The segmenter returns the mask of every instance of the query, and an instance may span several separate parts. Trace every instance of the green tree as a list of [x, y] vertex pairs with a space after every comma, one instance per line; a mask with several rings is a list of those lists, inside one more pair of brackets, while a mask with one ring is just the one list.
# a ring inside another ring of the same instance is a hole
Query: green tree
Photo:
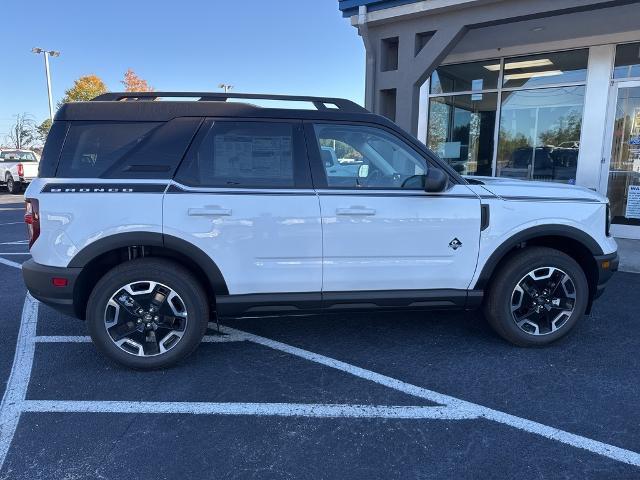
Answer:
[[42, 145], [44, 145], [48, 134], [52, 124], [51, 119], [47, 118], [39, 125], [35, 127], [35, 137], [38, 142]]
[[65, 103], [76, 101], [88, 101], [99, 95], [107, 92], [108, 90], [104, 82], [95, 74], [88, 75], [82, 76], [75, 81], [72, 87], [65, 91], [65, 95], [59, 105], [59, 106]]

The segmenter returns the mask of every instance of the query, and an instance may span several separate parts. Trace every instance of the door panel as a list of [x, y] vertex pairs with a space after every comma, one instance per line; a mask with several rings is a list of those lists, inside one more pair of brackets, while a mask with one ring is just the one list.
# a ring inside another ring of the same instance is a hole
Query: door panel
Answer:
[[230, 295], [299, 292], [320, 292], [322, 277], [322, 236], [318, 198], [311, 185], [309, 168], [301, 122], [277, 121], [223, 121], [207, 119], [176, 176], [176, 180], [165, 196], [163, 229], [165, 233], [187, 240], [207, 253], [218, 266], [227, 284]]
[[181, 187], [184, 191], [174, 189], [165, 196], [164, 207], [164, 233], [185, 239], [207, 253], [218, 266], [227, 284], [230, 294], [286, 292], [319, 292], [321, 288], [321, 232], [318, 199], [312, 191], [234, 191], [230, 193], [222, 190], [205, 192]]
[[362, 124], [310, 123], [305, 128], [314, 178], [320, 198], [323, 234], [323, 292], [392, 290], [467, 289], [475, 270], [478, 255], [481, 215], [480, 199], [465, 185], [452, 185], [443, 193], [426, 193], [422, 187], [429, 168], [440, 168], [422, 153], [406, 142], [394, 132], [377, 126]]
[[[320, 191], [324, 242], [324, 262], [323, 291], [427, 289], [466, 289], [474, 274], [477, 258], [480, 227], [480, 200], [463, 185], [456, 185], [443, 195], [422, 193], [406, 194], [402, 192], [362, 192], [346, 195], [326, 190]], [[454, 249], [455, 244], [449, 244], [457, 238], [461, 245]]]

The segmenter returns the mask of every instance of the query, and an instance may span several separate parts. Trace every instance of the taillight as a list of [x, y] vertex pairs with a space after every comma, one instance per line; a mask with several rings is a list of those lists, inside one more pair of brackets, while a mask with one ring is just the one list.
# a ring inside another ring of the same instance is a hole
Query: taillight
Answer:
[[24, 177], [24, 168], [23, 164], [19, 163], [17, 165], [17, 172], [19, 177]]
[[34, 243], [37, 239], [40, 233], [40, 222], [39, 203], [37, 199], [26, 199], [25, 204], [25, 210], [24, 220], [26, 224], [29, 238], [29, 248], [31, 248]]

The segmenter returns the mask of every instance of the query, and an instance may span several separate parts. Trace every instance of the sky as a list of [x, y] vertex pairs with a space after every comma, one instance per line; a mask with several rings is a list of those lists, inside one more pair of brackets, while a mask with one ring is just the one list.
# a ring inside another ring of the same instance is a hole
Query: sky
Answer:
[[221, 82], [233, 84], [235, 92], [290, 94], [344, 97], [362, 104], [364, 100], [364, 48], [355, 28], [338, 12], [338, 0], [217, 0], [141, 1], [5, 0], [2, 7], [3, 24], [0, 45], [0, 144], [2, 144], [18, 113], [28, 113], [38, 124], [49, 116], [43, 57], [30, 52], [33, 47], [61, 51], [61, 56], [50, 60], [54, 106], [78, 77], [88, 74], [100, 76], [111, 91], [121, 91], [124, 72], [130, 67], [158, 91], [220, 91], [217, 87]]

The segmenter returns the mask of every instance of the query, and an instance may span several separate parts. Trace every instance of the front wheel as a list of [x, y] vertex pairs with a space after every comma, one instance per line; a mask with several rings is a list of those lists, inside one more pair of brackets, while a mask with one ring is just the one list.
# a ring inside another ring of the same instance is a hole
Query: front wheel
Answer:
[[97, 348], [111, 359], [130, 368], [141, 369], [156, 369], [170, 366], [183, 359], [195, 350], [206, 331], [209, 318], [208, 300], [201, 285], [186, 269], [170, 261], [154, 258], [144, 258], [131, 261], [117, 266], [105, 274], [92, 291], [87, 305], [87, 326], [92, 339]]
[[7, 189], [10, 194], [17, 194], [21, 193], [22, 187], [21, 189], [22, 186], [20, 182], [16, 182], [11, 175], [7, 175], [6, 181], [7, 187]]
[[589, 289], [586, 277], [583, 270], [573, 258], [555, 249], [543, 247], [528, 247], [512, 256], [495, 275], [487, 296], [484, 308], [487, 319], [495, 331], [505, 339], [519, 346], [537, 346], [550, 344], [568, 333], [584, 314], [588, 303]]

